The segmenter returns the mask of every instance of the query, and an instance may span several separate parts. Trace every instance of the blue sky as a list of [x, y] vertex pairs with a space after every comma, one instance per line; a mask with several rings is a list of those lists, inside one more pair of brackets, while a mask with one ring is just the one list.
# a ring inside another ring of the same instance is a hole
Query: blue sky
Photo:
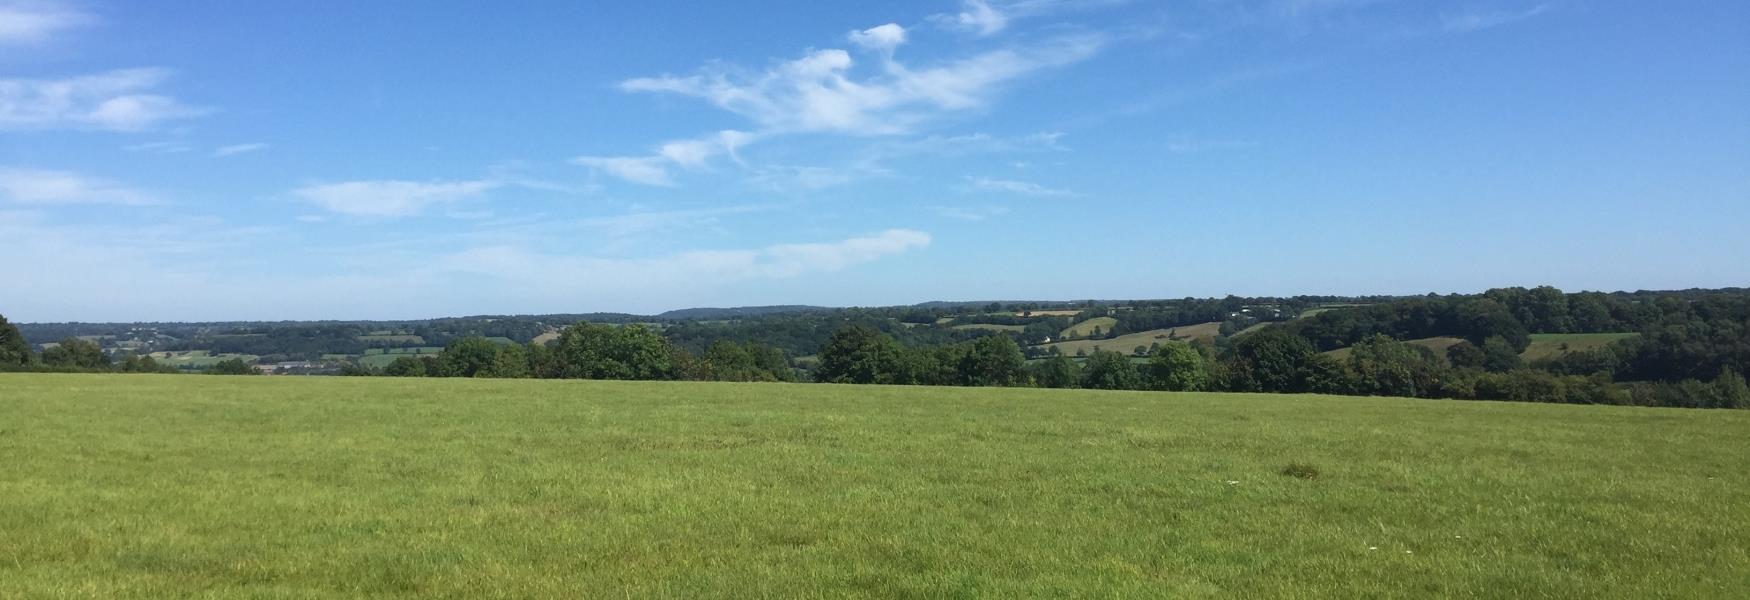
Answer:
[[1750, 285], [1750, 2], [1217, 0], [1175, 2], [1034, 0], [746, 3], [141, 2], [0, 0], [0, 286], [0, 313], [19, 321], [417, 318], [460, 314], [622, 311], [760, 304], [892, 305], [939, 299], [1047, 299], [1463, 292], [1513, 284], [1611, 290]]

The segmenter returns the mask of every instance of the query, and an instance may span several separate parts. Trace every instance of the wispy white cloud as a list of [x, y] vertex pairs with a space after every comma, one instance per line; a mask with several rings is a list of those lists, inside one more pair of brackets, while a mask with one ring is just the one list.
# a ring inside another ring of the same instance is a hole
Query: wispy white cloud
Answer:
[[1273, 4], [1274, 11], [1281, 16], [1291, 18], [1300, 18], [1357, 9], [1384, 2], [1385, 0], [1276, 0]]
[[918, 69], [884, 57], [879, 72], [860, 77], [852, 72], [856, 61], [843, 49], [816, 50], [753, 75], [740, 70], [712, 66], [695, 75], [640, 78], [622, 82], [621, 89], [630, 92], [671, 93], [701, 98], [723, 109], [747, 117], [768, 132], [826, 132], [859, 135], [902, 134], [936, 114], [982, 107], [998, 85], [1045, 68], [1069, 64], [1094, 56], [1106, 40], [1094, 33], [1060, 36], [1036, 44], [987, 52]]
[[238, 144], [222, 146], [214, 150], [213, 157], [226, 157], [268, 149], [271, 145], [264, 143], [243, 143]]
[[934, 154], [946, 156], [958, 156], [983, 153], [1013, 153], [1064, 150], [1060, 142], [1064, 134], [1060, 132], [1039, 132], [1031, 134], [1015, 136], [1001, 136], [984, 133], [977, 133], [953, 135], [932, 135], [908, 139], [890, 140], [874, 147], [870, 153], [881, 158], [891, 158], [919, 154]]
[[496, 181], [484, 180], [447, 182], [443, 181], [425, 182], [390, 180], [373, 180], [310, 185], [294, 190], [293, 194], [321, 208], [345, 215], [369, 217], [396, 217], [417, 215], [434, 205], [449, 204], [479, 195], [501, 185]]
[[574, 183], [567, 181], [558, 181], [535, 174], [536, 165], [523, 161], [502, 161], [489, 167], [487, 181], [510, 187], [572, 195], [586, 195], [600, 191], [600, 186], [592, 183]]
[[752, 279], [781, 279], [816, 273], [837, 271], [928, 246], [932, 237], [926, 232], [903, 229], [895, 229], [833, 242], [773, 245], [755, 249], [690, 251], [655, 258], [621, 259], [545, 254], [510, 245], [478, 247], [438, 259], [439, 268], [516, 282], [528, 282], [546, 286], [591, 285], [595, 282], [612, 281], [618, 286], [651, 287], [728, 283]]
[[1547, 4], [1539, 4], [1522, 10], [1510, 11], [1485, 11], [1473, 10], [1461, 13], [1442, 15], [1442, 28], [1446, 31], [1454, 33], [1467, 33], [1501, 26], [1533, 18], [1549, 11], [1551, 7]]
[[172, 154], [183, 153], [191, 151], [192, 147], [189, 143], [174, 141], [159, 141], [127, 145], [123, 146], [123, 150], [130, 152], [156, 154]]
[[1255, 142], [1240, 140], [1205, 139], [1190, 135], [1173, 135], [1167, 140], [1166, 145], [1168, 151], [1178, 154], [1189, 154], [1210, 151], [1254, 148], [1259, 145]]
[[[754, 132], [723, 131], [713, 135], [664, 143], [648, 155], [582, 156], [572, 161], [634, 184], [676, 186], [675, 169], [705, 169], [721, 154], [754, 174], [747, 180], [756, 186], [779, 191], [821, 189], [888, 172], [877, 164], [884, 153], [915, 151], [896, 148], [876, 148], [848, 167], [747, 165], [737, 149], [760, 139], [802, 133], [825, 133], [858, 136], [884, 136], [909, 133], [928, 122], [952, 114], [986, 107], [1001, 85], [1044, 69], [1082, 61], [1096, 54], [1108, 41], [1105, 34], [1084, 32], [1059, 34], [921, 67], [894, 59], [895, 51], [909, 41], [909, 31], [895, 22], [847, 33], [851, 47], [874, 54], [866, 68], [845, 49], [832, 48], [809, 51], [802, 56], [760, 70], [713, 63], [690, 75], [666, 75], [621, 81], [622, 91], [685, 95], [698, 98], [754, 122]], [[1006, 4], [1004, 8], [1034, 14], [1058, 7], [1056, 0], [1025, 0]], [[967, 8], [998, 10], [979, 1]], [[928, 139], [929, 144], [945, 145], [957, 143]], [[1055, 134], [1039, 141], [1055, 145]], [[1010, 144], [984, 139], [987, 144]]]
[[863, 30], [850, 32], [847, 37], [851, 43], [865, 49], [889, 53], [907, 41], [906, 29], [899, 25], [892, 22]]
[[1127, 4], [1131, 0], [962, 0], [959, 12], [931, 15], [930, 20], [943, 27], [967, 32], [980, 37], [992, 36], [1010, 28], [1014, 21], [1025, 18], [1093, 8]]
[[736, 150], [758, 137], [753, 134], [734, 130], [725, 130], [705, 137], [670, 141], [659, 146], [651, 156], [584, 156], [573, 158], [572, 163], [593, 168], [626, 181], [646, 185], [670, 187], [676, 185], [671, 176], [670, 165], [691, 169], [707, 168], [711, 160], [721, 155], [727, 155], [737, 162], [741, 162]]
[[1034, 196], [1049, 197], [1057, 197], [1076, 196], [1074, 192], [1046, 187], [1036, 183], [1012, 180], [969, 176], [965, 178], [972, 188], [978, 190], [1003, 192]]
[[106, 180], [64, 171], [9, 167], [0, 167], [0, 199], [19, 204], [42, 205], [87, 204], [138, 205], [156, 204], [160, 202], [156, 196]]
[[610, 157], [602, 156], [581, 156], [572, 159], [572, 163], [592, 168], [629, 182], [647, 185], [670, 187], [675, 185], [670, 176], [665, 158], [658, 156], [645, 156], [641, 157], [629, 156]]
[[721, 217], [774, 210], [783, 206], [776, 204], [744, 204], [708, 208], [676, 210], [635, 210], [623, 214], [579, 219], [575, 224], [615, 238], [643, 235], [660, 232], [703, 227], [717, 224]]
[[141, 68], [121, 70], [64, 79], [0, 79], [0, 130], [49, 129], [65, 128], [122, 131], [138, 131], [152, 128], [163, 122], [200, 116], [208, 110], [187, 105], [172, 97], [153, 92], [171, 76], [169, 70], [157, 68]]
[[872, 162], [863, 161], [844, 166], [772, 165], [765, 165], [755, 168], [747, 183], [757, 188], [783, 193], [812, 191], [841, 186], [869, 179], [892, 175], [891, 171]]
[[934, 206], [930, 209], [943, 217], [961, 220], [972, 221], [981, 221], [1008, 213], [1009, 208], [998, 205], [984, 205], [980, 206]]
[[988, 36], [999, 32], [1007, 27], [1008, 19], [1007, 15], [993, 6], [986, 0], [963, 0], [961, 11], [952, 15], [944, 15], [938, 18], [938, 21], [963, 30], [969, 31], [981, 36]]
[[[717, 292], [746, 282], [794, 278], [844, 270], [928, 248], [932, 237], [923, 231], [897, 229], [813, 242], [675, 252], [624, 258], [571, 251], [522, 235], [481, 242], [441, 234], [417, 236], [420, 243], [376, 249], [376, 242], [314, 249], [286, 262], [321, 266], [317, 269], [284, 269], [282, 260], [244, 251], [253, 246], [293, 247], [310, 241], [298, 238], [304, 228], [238, 227], [213, 218], [181, 218], [165, 222], [109, 226], [56, 222], [47, 210], [0, 210], [0, 235], [12, 252], [33, 259], [0, 261], [0, 281], [31, 294], [7, 298], [7, 316], [20, 320], [49, 321], [103, 317], [121, 320], [193, 320], [315, 318], [406, 318], [409, 310], [430, 316], [498, 311], [554, 312], [586, 306], [647, 310], [686, 295]], [[519, 290], [512, 306], [506, 306], [505, 289]], [[321, 221], [323, 215], [306, 215], [300, 221]], [[187, 303], [189, 296], [203, 299], [198, 307]]]
[[680, 140], [663, 144], [657, 151], [657, 155], [681, 166], [692, 168], [702, 168], [710, 158], [722, 151], [722, 146], [707, 140]]
[[0, 46], [17, 45], [31, 45], [45, 42], [61, 32], [94, 23], [96, 19], [90, 14], [69, 3], [49, 0], [0, 0]]

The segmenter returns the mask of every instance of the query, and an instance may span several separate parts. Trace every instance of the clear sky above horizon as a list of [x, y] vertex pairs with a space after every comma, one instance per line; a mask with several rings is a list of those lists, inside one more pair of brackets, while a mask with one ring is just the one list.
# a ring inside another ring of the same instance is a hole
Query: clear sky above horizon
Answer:
[[776, 304], [885, 305], [948, 300], [1469, 292], [1513, 284], [1612, 290], [1750, 286], [1750, 2], [1295, 0], [973, 0], [791, 3], [125, 2], [110, 0], [0, 0], [0, 313], [15, 321], [423, 318], [464, 314], [652, 312], [684, 307]]

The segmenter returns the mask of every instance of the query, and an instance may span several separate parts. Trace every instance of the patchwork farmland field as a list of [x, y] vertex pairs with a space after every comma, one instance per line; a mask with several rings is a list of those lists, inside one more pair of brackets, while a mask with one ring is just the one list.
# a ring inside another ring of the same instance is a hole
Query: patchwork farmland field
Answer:
[[1043, 349], [1058, 348], [1064, 355], [1075, 356], [1078, 351], [1091, 354], [1097, 349], [1130, 354], [1138, 345], [1145, 348], [1170, 339], [1185, 340], [1201, 339], [1204, 343], [1213, 343], [1213, 339], [1219, 334], [1220, 322], [1211, 322], [1187, 326], [1138, 332], [1107, 339], [1075, 340], [1039, 345]]
[[1595, 334], [1531, 334], [1531, 344], [1520, 354], [1526, 361], [1558, 357], [1569, 352], [1597, 349], [1616, 341], [1638, 336], [1638, 333], [1597, 333]]
[[1102, 333], [1108, 331], [1119, 322], [1115, 317], [1094, 317], [1074, 324], [1060, 332], [1061, 337], [1086, 337], [1094, 334], [1094, 330], [1098, 328]]
[[1308, 318], [1322, 313], [1340, 309], [1353, 307], [1366, 306], [1365, 304], [1341, 303], [1327, 304], [1317, 307], [1304, 310], [1298, 315], [1298, 318]]
[[[1462, 338], [1444, 337], [1436, 337], [1406, 340], [1405, 343], [1426, 348], [1432, 351], [1436, 357], [1443, 361], [1447, 360], [1447, 352], [1450, 347], [1464, 341]], [[1323, 353], [1337, 359], [1346, 359], [1351, 352], [1351, 348], [1340, 348]]]
[[1197, 324], [1166, 329], [1170, 338], [1184, 340], [1200, 340], [1206, 344], [1213, 345], [1214, 338], [1220, 335], [1221, 322], [1208, 322]]
[[1081, 313], [1082, 309], [1067, 309], [1065, 310], [1041, 310], [1019, 311], [1011, 313], [1015, 316], [1054, 317], [1073, 317]]
[[227, 359], [239, 359], [250, 364], [256, 362], [260, 357], [255, 355], [241, 354], [217, 354], [204, 350], [194, 350], [190, 351], [175, 351], [155, 352], [147, 354], [158, 363], [179, 368], [204, 369]]
[[1039, 596], [1310, 597], [1732, 597], [1750, 585], [1750, 472], [1750, 415], [1742, 412], [1334, 397], [865, 386], [557, 381], [0, 374], [0, 550], [0, 597], [844, 597]]
[[423, 356], [434, 356], [440, 353], [443, 349], [442, 347], [415, 347], [409, 348], [371, 349], [365, 351], [364, 355], [356, 359], [360, 365], [379, 369], [387, 366], [398, 358], [406, 356], [414, 357]]
[[404, 334], [372, 334], [356, 336], [360, 342], [373, 343], [404, 344], [414, 345], [425, 344], [424, 337], [418, 335]]
[[1020, 332], [1025, 330], [1025, 325], [974, 324], [962, 324], [951, 327], [956, 330], [980, 330], [1004, 332]]
[[[1531, 343], [1520, 356], [1527, 361], [1558, 357], [1569, 352], [1597, 349], [1619, 340], [1637, 336], [1637, 333], [1599, 333], [1595, 334], [1531, 334]], [[1427, 347], [1444, 360], [1449, 347], [1462, 341], [1459, 337], [1434, 337], [1404, 341], [1406, 343]], [[1346, 358], [1350, 352], [1350, 348], [1340, 348], [1323, 353], [1336, 358]]]

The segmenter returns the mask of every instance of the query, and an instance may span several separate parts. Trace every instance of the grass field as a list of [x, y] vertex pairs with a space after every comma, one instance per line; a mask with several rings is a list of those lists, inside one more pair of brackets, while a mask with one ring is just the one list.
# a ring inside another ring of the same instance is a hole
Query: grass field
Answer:
[[444, 347], [438, 346], [423, 346], [419, 347], [381, 348], [373, 348], [364, 350], [363, 355], [368, 356], [374, 355], [423, 354], [437, 354], [444, 350]]
[[1364, 304], [1329, 304], [1318, 307], [1307, 309], [1301, 312], [1298, 318], [1308, 318], [1326, 312], [1339, 309], [1352, 307], [1365, 306]]
[[1025, 326], [1021, 325], [978, 324], [962, 324], [951, 327], [956, 330], [982, 330], [1004, 332], [1020, 332], [1025, 330]]
[[[1432, 337], [1409, 340], [1405, 340], [1405, 343], [1427, 348], [1443, 361], [1447, 361], [1447, 352], [1450, 347], [1464, 341], [1460, 338], [1450, 337]], [[1346, 359], [1351, 352], [1351, 348], [1340, 348], [1335, 350], [1328, 351], [1324, 354], [1340, 359]]]
[[1047, 350], [1056, 346], [1064, 355], [1073, 356], [1079, 351], [1091, 354], [1097, 349], [1130, 354], [1137, 346], [1150, 347], [1154, 344], [1171, 339], [1188, 340], [1198, 339], [1207, 344], [1212, 344], [1215, 337], [1219, 334], [1220, 322], [1211, 322], [1174, 328], [1152, 330], [1128, 334], [1109, 339], [1075, 340], [1039, 345]]
[[1149, 347], [1158, 342], [1166, 341], [1168, 330], [1162, 329], [1133, 333], [1107, 339], [1075, 340], [1038, 345], [1046, 350], [1056, 347], [1066, 356], [1075, 356], [1079, 351], [1091, 354], [1097, 349], [1131, 354], [1137, 346]]
[[358, 336], [358, 340], [365, 343], [378, 342], [389, 344], [412, 344], [416, 345], [425, 343], [425, 338], [415, 335], [379, 334], [365, 335]]
[[1637, 333], [1598, 333], [1594, 334], [1531, 334], [1531, 343], [1521, 355], [1526, 361], [1558, 357], [1568, 352], [1588, 350], [1599, 348], [1619, 340], [1637, 336]]
[[386, 367], [396, 359], [405, 356], [411, 356], [415, 357], [427, 355], [438, 355], [444, 347], [413, 347], [409, 348], [366, 349], [364, 355], [357, 358], [357, 362], [361, 365], [376, 368]]
[[[1750, 588], [1750, 412], [1360, 398], [812, 385], [577, 382], [512, 380], [0, 374], [0, 597], [413, 598], [554, 597], [1397, 597], [1732, 598]], [[1312, 467], [1310, 480], [1281, 474], [1292, 462]]]
[[214, 354], [206, 350], [196, 350], [192, 351], [175, 351], [155, 352], [147, 354], [160, 364], [172, 366], [179, 368], [189, 368], [204, 369], [224, 360], [235, 358], [251, 364], [255, 363], [260, 357], [256, 355], [238, 354]]
[[1083, 312], [1079, 309], [1070, 309], [1068, 310], [1043, 310], [1021, 311], [1009, 313], [1015, 316], [1050, 317], [1073, 317]]
[[1214, 339], [1220, 335], [1221, 322], [1208, 322], [1199, 324], [1171, 328], [1167, 330], [1173, 339], [1190, 340], [1200, 340], [1207, 344], [1213, 345]]
[[1259, 322], [1233, 333], [1231, 337], [1235, 338], [1261, 330], [1277, 323], [1269, 322]]
[[1093, 334], [1093, 329], [1098, 328], [1102, 332], [1107, 332], [1118, 323], [1115, 317], [1095, 317], [1076, 323], [1060, 332], [1061, 337], [1086, 337]]

